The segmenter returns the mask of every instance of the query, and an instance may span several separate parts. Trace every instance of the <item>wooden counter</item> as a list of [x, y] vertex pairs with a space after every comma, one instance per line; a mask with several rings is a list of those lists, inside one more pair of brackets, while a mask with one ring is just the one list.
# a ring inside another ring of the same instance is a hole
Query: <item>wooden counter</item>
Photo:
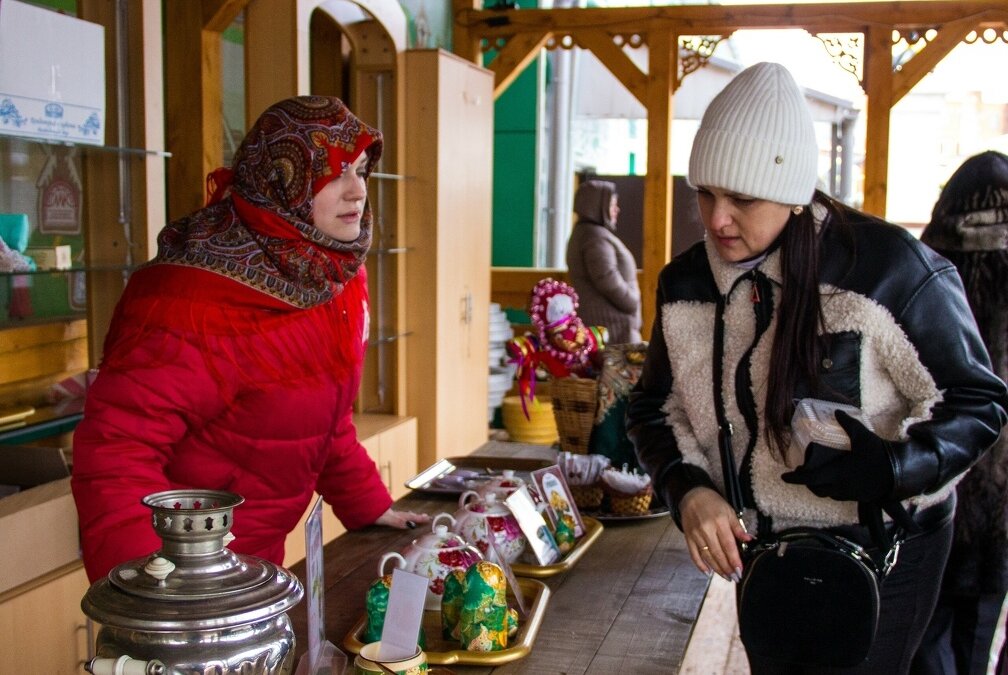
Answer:
[[[552, 592], [532, 652], [524, 658], [494, 668], [452, 665], [447, 669], [458, 674], [513, 673], [549, 675], [591, 673], [677, 673], [708, 585], [708, 578], [695, 568], [688, 556], [682, 535], [669, 517], [624, 522], [606, 522], [601, 536], [570, 571], [543, 580]], [[342, 650], [343, 638], [364, 613], [364, 598], [367, 587], [378, 575], [377, 564], [382, 552], [403, 550], [419, 532], [374, 527], [342, 535], [324, 547], [326, 626], [328, 639]], [[397, 501], [397, 508], [430, 513], [455, 512], [458, 497], [413, 493]], [[492, 441], [474, 451], [473, 455], [553, 458], [555, 452], [546, 447]], [[302, 601], [290, 614], [296, 630], [298, 655], [306, 650], [306, 605]], [[292, 569], [304, 581], [303, 562]]]

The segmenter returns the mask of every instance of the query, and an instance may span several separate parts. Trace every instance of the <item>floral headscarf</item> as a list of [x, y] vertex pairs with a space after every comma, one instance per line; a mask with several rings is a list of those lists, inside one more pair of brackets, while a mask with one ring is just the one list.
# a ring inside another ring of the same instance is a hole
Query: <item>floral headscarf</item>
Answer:
[[364, 207], [359, 237], [353, 242], [341, 242], [319, 231], [310, 220], [314, 195], [332, 180], [339, 177], [363, 150], [369, 156], [364, 171], [369, 176], [380, 156], [382, 147], [381, 133], [358, 120], [338, 98], [318, 96], [300, 96], [275, 103], [262, 114], [240, 145], [231, 169], [218, 169], [208, 178], [213, 190], [209, 206], [171, 224], [158, 235], [159, 253], [150, 264], [167, 263], [201, 268], [220, 274], [297, 307], [305, 308], [324, 303], [339, 293], [356, 274], [370, 246], [372, 216], [369, 204]]
[[[167, 335], [180, 335], [200, 349], [223, 388], [233, 395], [238, 384], [261, 386], [274, 380], [350, 376], [362, 360], [368, 331], [367, 286], [363, 265], [372, 237], [370, 205], [364, 205], [358, 239], [347, 243], [328, 236], [314, 226], [311, 213], [315, 195], [329, 182], [339, 177], [363, 152], [367, 153], [366, 176], [373, 170], [382, 149], [381, 133], [358, 120], [339, 99], [319, 96], [303, 96], [284, 100], [266, 109], [242, 142], [231, 168], [216, 169], [207, 179], [211, 194], [207, 206], [166, 226], [159, 235], [157, 256], [132, 274], [117, 308], [105, 344], [102, 367], [133, 367], [141, 357], [149, 367], [150, 355], [135, 348]], [[255, 382], [235, 382], [217, 367], [221, 361], [253, 366]], [[168, 362], [175, 356], [165, 349], [156, 357]]]

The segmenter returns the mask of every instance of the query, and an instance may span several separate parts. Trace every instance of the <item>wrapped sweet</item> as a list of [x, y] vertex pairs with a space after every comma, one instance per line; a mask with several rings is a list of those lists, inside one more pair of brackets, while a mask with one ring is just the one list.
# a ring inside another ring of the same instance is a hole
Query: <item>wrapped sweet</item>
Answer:
[[362, 638], [365, 643], [380, 641], [386, 614], [391, 584], [391, 573], [378, 578], [370, 585], [366, 593], [365, 605], [367, 618], [364, 633]]
[[445, 579], [444, 591], [441, 610], [442, 626], [442, 634], [445, 639], [457, 641], [460, 639], [459, 630], [459, 622], [462, 606], [465, 583], [465, 572], [455, 569]]
[[516, 608], [509, 608], [507, 615], [507, 634], [510, 639], [517, 634], [519, 627], [519, 616]]
[[558, 550], [562, 553], [567, 553], [572, 549], [576, 541], [573, 524], [569, 516], [564, 511], [557, 511], [557, 518], [553, 532]]
[[465, 575], [463, 597], [458, 626], [461, 643], [468, 651], [497, 651], [507, 648], [509, 610], [506, 599], [506, 578], [502, 569], [497, 564], [487, 561], [481, 561], [470, 566]]
[[622, 470], [610, 467], [603, 472], [601, 479], [605, 491], [609, 498], [611, 510], [614, 514], [630, 516], [643, 515], [648, 513], [653, 496], [653, 488], [650, 476], [646, 474], [638, 473], [636, 469], [628, 470], [625, 464]]

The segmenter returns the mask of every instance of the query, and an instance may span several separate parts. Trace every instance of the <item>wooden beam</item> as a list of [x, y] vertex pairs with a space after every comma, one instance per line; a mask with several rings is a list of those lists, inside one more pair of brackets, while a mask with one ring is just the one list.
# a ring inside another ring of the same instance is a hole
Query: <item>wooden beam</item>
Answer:
[[610, 34], [602, 30], [582, 30], [577, 33], [575, 37], [576, 42], [583, 47], [591, 50], [608, 69], [642, 105], [647, 105], [647, 76], [627, 54], [623, 49], [615, 44]]
[[642, 333], [645, 340], [649, 340], [655, 316], [655, 303], [658, 275], [670, 258], [672, 249], [672, 188], [670, 166], [670, 154], [673, 107], [672, 91], [677, 70], [678, 48], [678, 35], [668, 28], [648, 33], [649, 62], [645, 105], [648, 112], [648, 148], [647, 171], [644, 182], [642, 274], [641, 281], [642, 311]]
[[[130, 86], [133, 101], [138, 101], [142, 105], [132, 107], [133, 124], [130, 137], [137, 139], [134, 143], [149, 150], [166, 150], [163, 46], [164, 34], [162, 0], [143, 0], [130, 4], [130, 8], [138, 8], [141, 16], [136, 16], [137, 12], [131, 12], [131, 50], [142, 54], [142, 66], [130, 69]], [[149, 260], [157, 251], [156, 238], [167, 222], [166, 201], [167, 163], [172, 160], [149, 153], [144, 159], [143, 176], [134, 176], [133, 190], [134, 200], [141, 194], [146, 198], [141, 201], [134, 201], [133, 218], [134, 243], [138, 246], [134, 251], [134, 262]], [[105, 329], [95, 326], [95, 340], [104, 340]]]
[[655, 7], [533, 9], [495, 10], [456, 9], [455, 26], [470, 29], [472, 36], [487, 38], [527, 31], [558, 31], [572, 32], [604, 25], [609, 32], [636, 32], [653, 21], [664, 21], [682, 35], [715, 35], [728, 34], [740, 28], [804, 28], [811, 32], [862, 32], [867, 25], [907, 28], [932, 27], [981, 13], [1004, 11], [1004, 0], [968, 1], [925, 0], [897, 2], [847, 2], [804, 4], [732, 5], [671, 5]]
[[521, 73], [528, 64], [538, 56], [540, 51], [552, 35], [548, 32], [543, 33], [525, 33], [512, 37], [497, 54], [487, 67], [495, 73], [494, 98], [498, 98]]
[[203, 29], [219, 33], [224, 31], [246, 7], [251, 0], [202, 0]]
[[298, 56], [297, 3], [292, 0], [256, 0], [247, 6], [245, 14], [245, 81], [246, 127], [250, 128], [266, 108], [278, 101], [298, 94]]
[[205, 200], [205, 177], [222, 164], [223, 152], [220, 33], [203, 30], [203, 16], [200, 4], [193, 2], [169, 2], [164, 5], [165, 26], [166, 144], [174, 159], [168, 163], [168, 219], [175, 220], [202, 206]]
[[866, 152], [864, 164], [864, 211], [885, 218], [888, 171], [890, 117], [894, 88], [893, 84], [891, 28], [882, 25], [869, 28], [865, 34], [865, 60], [863, 84], [868, 99], [865, 146], [870, 151]]
[[894, 87], [892, 101], [893, 106], [897, 103], [915, 86], [973, 30], [977, 28], [982, 19], [978, 17], [969, 17], [964, 19], [948, 23], [940, 27], [934, 40], [929, 41], [923, 49], [915, 55], [894, 74]]
[[[453, 50], [457, 55], [478, 65], [482, 66], [482, 52], [480, 48], [480, 38], [470, 31], [469, 27], [461, 25], [456, 21], [453, 26]], [[453, 16], [458, 16], [461, 12], [477, 10], [483, 4], [478, 0], [452, 0], [451, 5]]]

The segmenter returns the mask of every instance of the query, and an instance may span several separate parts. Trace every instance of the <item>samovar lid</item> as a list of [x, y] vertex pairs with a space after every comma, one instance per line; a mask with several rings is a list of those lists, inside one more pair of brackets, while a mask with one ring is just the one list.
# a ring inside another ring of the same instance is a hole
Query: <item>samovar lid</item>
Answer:
[[244, 501], [240, 495], [227, 492], [191, 489], [166, 491], [149, 495], [142, 500], [153, 512], [153, 527], [162, 540], [162, 548], [149, 556], [132, 560], [115, 567], [108, 575], [91, 586], [80, 603], [85, 614], [102, 625], [145, 631], [213, 630], [258, 622], [283, 613], [300, 601], [304, 591], [300, 581], [286, 569], [257, 557], [237, 554], [227, 549], [234, 509]]

